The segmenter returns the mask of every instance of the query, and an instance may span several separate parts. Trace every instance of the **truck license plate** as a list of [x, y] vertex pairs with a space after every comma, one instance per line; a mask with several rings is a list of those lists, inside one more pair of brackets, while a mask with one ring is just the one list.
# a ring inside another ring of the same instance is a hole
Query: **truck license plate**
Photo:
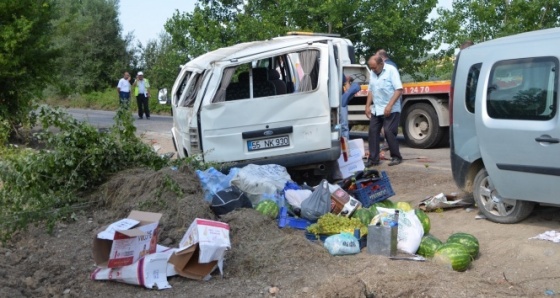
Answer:
[[270, 138], [257, 140], [247, 141], [248, 151], [254, 151], [274, 148], [281, 147], [289, 146], [290, 145], [289, 140], [289, 136], [285, 135], [286, 136], [281, 136]]

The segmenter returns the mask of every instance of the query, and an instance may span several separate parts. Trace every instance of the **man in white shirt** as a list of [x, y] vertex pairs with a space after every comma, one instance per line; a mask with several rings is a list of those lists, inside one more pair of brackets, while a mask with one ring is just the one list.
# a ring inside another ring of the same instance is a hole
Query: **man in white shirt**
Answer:
[[125, 107], [127, 108], [129, 107], [130, 97], [131, 86], [130, 81], [130, 76], [128, 72], [124, 72], [124, 76], [119, 81], [117, 86], [117, 90], [119, 95], [119, 99], [120, 105]]
[[378, 165], [380, 161], [379, 155], [380, 151], [380, 133], [382, 127], [384, 129], [385, 135], [391, 155], [391, 162], [387, 165], [392, 166], [400, 164], [402, 161], [397, 136], [401, 110], [401, 103], [399, 99], [403, 90], [402, 84], [398, 70], [393, 65], [385, 64], [381, 56], [375, 55], [369, 59], [368, 64], [371, 70], [368, 98], [367, 98], [365, 114], [370, 120], [369, 132], [368, 136], [370, 155], [366, 166]]

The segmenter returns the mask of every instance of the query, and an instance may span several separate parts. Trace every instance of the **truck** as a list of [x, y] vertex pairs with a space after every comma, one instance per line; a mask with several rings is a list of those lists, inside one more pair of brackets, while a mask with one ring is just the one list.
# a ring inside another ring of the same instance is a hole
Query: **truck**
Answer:
[[[417, 82], [403, 83], [401, 122], [402, 132], [407, 145], [413, 148], [419, 148], [424, 149], [443, 146], [447, 146], [449, 142], [449, 97], [451, 88], [451, 81], [427, 81], [425, 82]], [[367, 90], [362, 90], [355, 95], [348, 105], [348, 118], [350, 126], [359, 125], [369, 125], [369, 120], [365, 114], [365, 106], [367, 98]]]

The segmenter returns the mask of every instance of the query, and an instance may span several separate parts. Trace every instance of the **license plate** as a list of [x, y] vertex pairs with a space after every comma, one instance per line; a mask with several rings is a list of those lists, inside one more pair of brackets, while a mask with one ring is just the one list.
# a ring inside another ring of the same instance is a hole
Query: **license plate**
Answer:
[[274, 148], [281, 147], [289, 146], [290, 145], [289, 140], [289, 136], [285, 135], [286, 136], [281, 136], [270, 138], [257, 140], [247, 141], [248, 151], [254, 151]]

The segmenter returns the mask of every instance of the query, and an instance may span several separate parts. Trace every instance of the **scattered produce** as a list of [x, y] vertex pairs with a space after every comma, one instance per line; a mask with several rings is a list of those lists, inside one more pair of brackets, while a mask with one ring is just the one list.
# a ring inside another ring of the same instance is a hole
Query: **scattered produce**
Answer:
[[420, 245], [418, 249], [417, 254], [423, 256], [427, 258], [432, 258], [434, 255], [436, 251], [443, 243], [439, 239], [434, 236], [430, 234], [425, 234], [422, 238]]
[[448, 238], [446, 243], [457, 243], [463, 245], [466, 249], [473, 260], [477, 258], [479, 251], [479, 243], [477, 238], [470, 234], [466, 233], [457, 233], [453, 234]]
[[367, 234], [367, 226], [363, 224], [358, 218], [349, 218], [342, 216], [338, 216], [331, 213], [327, 213], [318, 219], [317, 223], [310, 225], [307, 229], [307, 231], [316, 235], [327, 235], [338, 234], [342, 232], [354, 233], [354, 229], [359, 228], [360, 230], [360, 237], [361, 237]]
[[462, 245], [458, 243], [445, 243], [440, 246], [435, 252], [433, 258], [434, 262], [451, 267], [453, 270], [462, 272], [466, 270], [470, 265], [472, 259], [469, 253], [466, 248]]
[[259, 202], [255, 208], [258, 211], [262, 214], [273, 219], [274, 219], [278, 216], [280, 208], [279, 207], [273, 200], [264, 200], [260, 202]]
[[413, 209], [411, 205], [407, 202], [396, 202], [394, 208], [399, 209], [406, 212], [407, 211], [409, 211]]
[[358, 218], [361, 222], [362, 224], [366, 226], [370, 223], [374, 216], [372, 212], [369, 209], [365, 208], [361, 208], [354, 212], [354, 213], [352, 216], [352, 218]]
[[422, 225], [424, 229], [424, 234], [428, 234], [430, 231], [431, 227], [431, 223], [430, 219], [426, 213], [420, 209], [415, 209], [415, 213], [418, 218], [422, 224]]

